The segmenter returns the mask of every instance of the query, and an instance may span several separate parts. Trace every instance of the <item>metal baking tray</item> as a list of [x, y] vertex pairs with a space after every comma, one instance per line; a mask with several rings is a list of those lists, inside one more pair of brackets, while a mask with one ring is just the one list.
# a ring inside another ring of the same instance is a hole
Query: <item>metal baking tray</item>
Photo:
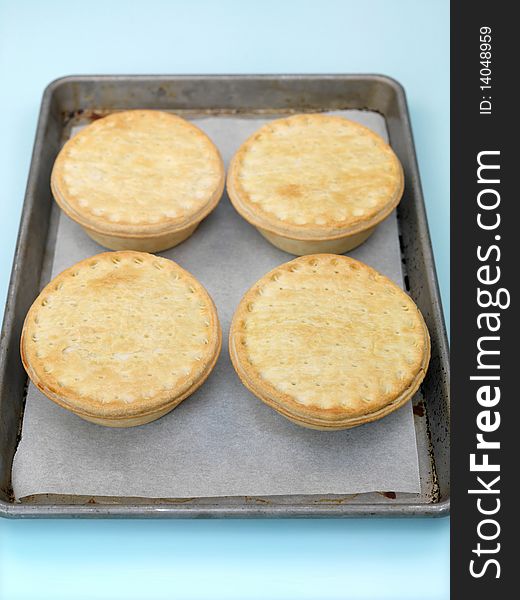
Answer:
[[[449, 450], [450, 446], [449, 351], [404, 89], [395, 80], [379, 75], [198, 75], [194, 76], [82, 76], [66, 77], [52, 82], [44, 92], [6, 305], [0, 349], [0, 516], [15, 517], [342, 517], [367, 516], [443, 516], [449, 514], [450, 500]], [[404, 276], [406, 288], [423, 313], [431, 335], [432, 353], [430, 366], [420, 392], [413, 401], [421, 483], [421, 494], [376, 493], [341, 496], [228, 497], [181, 499], [145, 499], [109, 497], [38, 495], [15, 502], [11, 484], [11, 468], [21, 429], [28, 380], [19, 358], [19, 339], [25, 314], [48, 276], [48, 246], [54, 232], [51, 216], [52, 198], [49, 186], [50, 171], [67, 129], [75, 119], [94, 119], [109, 110], [147, 108], [206, 114], [250, 114], [360, 109], [378, 112], [384, 117], [391, 144], [403, 164], [405, 175], [405, 193], [397, 211]]]

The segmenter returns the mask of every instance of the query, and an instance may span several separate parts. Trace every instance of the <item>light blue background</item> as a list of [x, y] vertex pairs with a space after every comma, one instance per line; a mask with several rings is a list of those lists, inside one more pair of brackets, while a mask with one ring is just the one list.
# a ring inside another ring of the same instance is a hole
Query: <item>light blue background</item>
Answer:
[[[441, 289], [447, 317], [449, 290], [449, 8], [448, 0], [251, 1], [197, 1], [47, 0], [0, 0], [0, 301], [5, 298], [41, 95], [48, 81], [67, 74], [116, 73], [385, 73], [398, 79], [407, 90]], [[362, 520], [183, 521], [0, 521], [0, 600], [102, 600], [251, 599], [448, 599], [449, 520]]]

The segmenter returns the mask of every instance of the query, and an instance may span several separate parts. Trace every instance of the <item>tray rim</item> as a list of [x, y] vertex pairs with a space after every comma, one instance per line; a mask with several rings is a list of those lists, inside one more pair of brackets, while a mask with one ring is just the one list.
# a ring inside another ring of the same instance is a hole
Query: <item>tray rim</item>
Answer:
[[[449, 349], [445, 322], [428, 224], [409, 112], [404, 87], [395, 78], [382, 74], [349, 74], [341, 73], [303, 74], [177, 74], [68, 75], [53, 80], [44, 88], [37, 124], [27, 183], [6, 300], [2, 331], [9, 327], [14, 307], [14, 300], [19, 285], [20, 259], [22, 248], [28, 239], [28, 219], [35, 202], [34, 190], [39, 155], [44, 142], [46, 124], [53, 96], [61, 86], [75, 83], [88, 82], [94, 83], [102, 80], [114, 82], [133, 80], [145, 83], [166, 80], [216, 81], [221, 80], [300, 80], [304, 79], [321, 80], [353, 80], [378, 81], [392, 88], [396, 95], [403, 121], [404, 131], [410, 146], [411, 168], [411, 177], [414, 181], [417, 216], [424, 231], [421, 243], [427, 268], [425, 274], [433, 292], [432, 309], [435, 319], [440, 327], [440, 344], [439, 353], [443, 363], [449, 364]], [[167, 503], [150, 505], [129, 503], [125, 505], [26, 504], [0, 499], [0, 517], [14, 518], [57, 517], [140, 518], [228, 518], [261, 517], [266, 518], [309, 517], [444, 517], [450, 514], [450, 493], [440, 501], [431, 503], [414, 502], [394, 504], [370, 503], [317, 506], [312, 504], [255, 506], [244, 505], [230, 506], [215, 505], [193, 506]], [[0, 342], [0, 364], [4, 364], [8, 349], [5, 335]], [[0, 371], [0, 388], [4, 374]], [[449, 412], [450, 400], [449, 396], [447, 402]]]

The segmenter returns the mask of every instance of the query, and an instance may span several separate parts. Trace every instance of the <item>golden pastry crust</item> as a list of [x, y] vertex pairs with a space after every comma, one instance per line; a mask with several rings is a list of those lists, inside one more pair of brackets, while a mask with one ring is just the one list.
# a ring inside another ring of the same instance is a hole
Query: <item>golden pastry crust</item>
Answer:
[[329, 254], [319, 254], [298, 258], [282, 265], [261, 278], [243, 297], [233, 318], [229, 338], [230, 354], [235, 370], [246, 387], [271, 407], [299, 424], [320, 429], [343, 429], [378, 419], [403, 405], [415, 393], [424, 377], [429, 362], [430, 350], [429, 334], [421, 314], [411, 298], [390, 280], [365, 264], [347, 257]]
[[199, 128], [178, 116], [155, 110], [133, 110], [115, 113], [94, 122], [78, 133], [65, 144], [55, 162], [51, 177], [51, 188], [56, 201], [68, 216], [90, 230], [102, 234], [113, 234], [119, 237], [148, 237], [184, 229], [200, 221], [215, 208], [222, 194], [225, 176], [223, 162], [217, 149], [208, 137]]
[[266, 231], [299, 240], [332, 240], [372, 228], [389, 215], [399, 202], [403, 193], [404, 179], [401, 164], [389, 145], [379, 136], [365, 127], [342, 117], [319, 114], [303, 114], [273, 121], [263, 126], [244, 143], [233, 158], [228, 172], [227, 185], [228, 194], [237, 211], [250, 223]]
[[141, 252], [124, 251], [100, 254], [82, 261], [58, 275], [44, 288], [29, 310], [24, 323], [21, 340], [21, 355], [24, 366], [34, 384], [47, 396], [63, 407], [91, 420], [126, 421], [170, 410], [199, 387], [210, 373], [219, 355], [221, 344], [221, 331], [215, 306], [207, 291], [193, 276], [172, 261]]

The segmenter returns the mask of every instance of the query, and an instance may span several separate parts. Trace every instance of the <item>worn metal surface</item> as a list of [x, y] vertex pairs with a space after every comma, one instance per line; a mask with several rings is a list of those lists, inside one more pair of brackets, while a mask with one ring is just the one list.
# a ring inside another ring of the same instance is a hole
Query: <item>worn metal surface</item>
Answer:
[[[15, 517], [252, 517], [444, 516], [449, 513], [450, 484], [449, 473], [449, 360], [447, 340], [405, 95], [401, 86], [392, 79], [377, 75], [256, 76], [93, 76], [67, 77], [51, 83], [44, 93], [9, 289], [0, 346], [0, 515]], [[144, 499], [38, 495], [15, 503], [11, 488], [11, 467], [21, 425], [27, 378], [19, 357], [18, 344], [25, 314], [46, 278], [45, 258], [53, 244], [52, 201], [49, 185], [50, 171], [67, 127], [75, 120], [91, 120], [108, 110], [150, 108], [198, 113], [244, 113], [365, 109], [379, 112], [385, 117], [391, 143], [403, 165], [405, 173], [405, 193], [398, 210], [402, 255], [407, 289], [423, 313], [431, 334], [432, 352], [430, 367], [414, 407], [419, 454], [427, 458], [420, 462], [422, 492], [418, 495], [386, 493], [363, 494], [344, 497], [330, 496], [241, 497], [178, 499]]]

